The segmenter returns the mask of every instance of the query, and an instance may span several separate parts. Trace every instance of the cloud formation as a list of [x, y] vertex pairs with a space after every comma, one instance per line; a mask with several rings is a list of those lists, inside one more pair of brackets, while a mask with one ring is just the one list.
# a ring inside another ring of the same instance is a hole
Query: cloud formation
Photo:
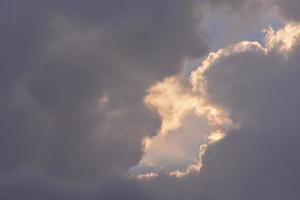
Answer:
[[226, 199], [276, 199], [298, 199], [300, 194], [298, 189], [300, 163], [297, 158], [299, 150], [299, 134], [298, 111], [300, 94], [297, 89], [298, 79], [300, 45], [299, 23], [289, 23], [284, 28], [277, 30], [270, 29], [266, 31], [265, 46], [255, 42], [243, 42], [227, 47], [209, 55], [199, 68], [192, 72], [191, 79], [191, 85], [195, 91], [202, 87], [204, 77], [209, 96], [218, 104], [228, 109], [232, 120], [239, 123], [239, 127], [228, 131], [225, 138], [207, 147], [202, 157], [202, 167], [200, 172], [190, 174], [194, 170], [187, 171], [182, 178], [175, 180], [162, 174], [160, 178], [155, 181], [146, 183], [157, 190], [164, 185], [168, 185], [160, 195], [167, 199], [209, 199], [213, 200]]
[[[81, 2], [60, 1], [42, 2], [33, 0], [28, 2], [1, 1], [1, 67], [1, 131], [1, 171], [5, 171], [26, 163], [32, 163], [42, 168], [52, 175], [74, 178], [124, 172], [138, 161], [143, 153], [141, 145], [143, 137], [154, 134], [159, 124], [158, 119], [142, 104], [146, 88], [164, 76], [175, 73], [179, 68], [181, 62], [185, 57], [202, 55], [206, 49], [205, 39], [201, 39], [196, 30], [197, 22], [192, 13], [193, 1], [166, 1], [158, 5], [154, 2], [144, 1], [125, 2], [121, 1]], [[10, 152], [8, 157], [5, 152]]]
[[[211, 200], [228, 199], [252, 199], [293, 200], [299, 199], [299, 163], [297, 159], [299, 150], [299, 106], [300, 94], [296, 88], [299, 84], [300, 28], [298, 22], [291, 22], [281, 29], [270, 29], [266, 31], [265, 44], [254, 42], [241, 42], [211, 53], [203, 60], [201, 66], [194, 70], [188, 80], [178, 74], [185, 60], [205, 56], [209, 49], [209, 37], [205, 31], [202, 16], [208, 13], [202, 8], [227, 9], [244, 17], [259, 17], [275, 7], [286, 20], [299, 20], [298, 0], [267, 0], [221, 1], [181, 0], [153, 1], [144, 0], [82, 1], [76, 0], [71, 2], [67, 0], [42, 1], [32, 0], [20, 2], [15, 0], [5, 0], [0, 3], [0, 169], [0, 199], [188, 199], [206, 199]], [[165, 138], [176, 132], [185, 131], [190, 121], [184, 121], [193, 114], [193, 121], [197, 116], [209, 126], [200, 147], [198, 161], [185, 169], [171, 172], [162, 170], [157, 173], [148, 173], [135, 178], [128, 175], [128, 170], [140, 162], [151, 144], [153, 136]]]

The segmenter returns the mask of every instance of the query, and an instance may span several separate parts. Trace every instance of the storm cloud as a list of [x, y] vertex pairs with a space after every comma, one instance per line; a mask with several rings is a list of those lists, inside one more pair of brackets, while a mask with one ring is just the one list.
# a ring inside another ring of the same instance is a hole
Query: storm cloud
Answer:
[[196, 30], [196, 21], [192, 14], [192, 2], [168, 1], [159, 4], [147, 1], [102, 1], [98, 2], [64, 1], [45, 2], [37, 1], [22, 2], [14, 1], [2, 1], [1, 12], [1, 114], [1, 170], [8, 170], [23, 163], [35, 163], [50, 173], [73, 177], [87, 176], [110, 171], [123, 172], [139, 161], [142, 152], [141, 145], [142, 138], [147, 135], [153, 135], [159, 124], [155, 116], [144, 107], [142, 99], [147, 87], [161, 78], [177, 71], [184, 57], [202, 55], [206, 50], [205, 40], [199, 40]]
[[[245, 21], [244, 27], [253, 28], [247, 19], [260, 19], [266, 14], [274, 13], [274, 20], [280, 15], [286, 22], [299, 20], [299, 3], [295, 0], [284, 1], [276, 0], [257, 1], [253, 0], [236, 1], [180, 0], [153, 1], [147, 0], [128, 0], [75, 1], [2, 0], [0, 4], [0, 199], [180, 199], [227, 200], [250, 199], [294, 200], [299, 199], [300, 164], [298, 160], [300, 144], [298, 119], [300, 94], [297, 88], [299, 84], [300, 30], [298, 22], [291, 22], [282, 28], [266, 30], [263, 43], [243, 41], [210, 53], [211, 45], [222, 46], [211, 40], [205, 19], [221, 9], [227, 10], [223, 16], [234, 13]], [[186, 118], [192, 115], [193, 121], [192, 134], [197, 134], [204, 119], [210, 128], [207, 133], [199, 132], [204, 142], [200, 143], [199, 160], [184, 171], [170, 172], [161, 167], [158, 171], [134, 177], [128, 170], [139, 164], [147, 153], [145, 141], [150, 141], [156, 136], [168, 137], [170, 130], [179, 135], [190, 130]], [[200, 67], [190, 67], [188, 61], [200, 60]], [[198, 117], [202, 117], [199, 124], [195, 122]]]

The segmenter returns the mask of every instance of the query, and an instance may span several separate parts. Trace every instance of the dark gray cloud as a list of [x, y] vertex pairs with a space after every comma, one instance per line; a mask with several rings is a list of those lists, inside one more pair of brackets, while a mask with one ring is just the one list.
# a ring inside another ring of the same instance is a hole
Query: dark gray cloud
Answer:
[[300, 7], [300, 2], [297, 0], [274, 0], [276, 5], [278, 6], [281, 13], [286, 17], [292, 20], [299, 21], [300, 19], [299, 9]]
[[299, 80], [296, 75], [299, 71], [299, 56], [300, 50], [298, 45], [290, 54], [289, 58], [285, 58], [279, 53], [275, 51], [270, 52], [267, 56], [257, 52], [249, 52], [237, 54], [221, 60], [211, 68], [207, 75], [209, 85], [215, 99], [223, 105], [230, 109], [234, 118], [240, 120], [241, 128], [232, 132], [227, 138], [211, 148], [207, 153], [204, 160], [205, 164], [201, 176], [206, 192], [212, 190], [212, 192], [207, 193], [210, 199], [298, 199], [300, 195], [298, 188], [300, 179], [298, 154], [300, 141], [299, 132], [299, 113], [298, 109], [300, 95], [297, 87]]
[[[195, 19], [193, 11], [195, 4], [203, 1], [182, 1], [178, 0], [156, 1], [139, 0], [125, 1], [118, 0], [108, 1], [41, 1], [33, 0], [25, 1], [5, 0], [0, 2], [0, 178], [0, 197], [4, 199], [180, 199], [246, 199], [251, 197], [258, 199], [296, 199], [299, 178], [297, 156], [299, 146], [297, 109], [300, 95], [297, 91], [299, 54], [299, 49], [293, 50], [287, 62], [275, 52], [266, 57], [252, 52], [230, 57], [221, 62], [231, 73], [212, 72], [213, 82], [214, 99], [232, 111], [233, 117], [245, 119], [241, 133], [232, 133], [225, 141], [210, 148], [205, 158], [203, 172], [195, 176], [189, 176], [179, 180], [162, 174], [152, 182], [142, 184], [121, 176], [141, 159], [142, 153], [141, 143], [144, 136], [155, 134], [159, 124], [158, 117], [143, 105], [143, 98], [148, 87], [164, 77], [177, 73], [185, 57], [199, 57], [204, 55], [207, 50], [207, 35], [198, 30], [199, 19]], [[278, 2], [281, 8], [291, 19], [298, 19], [296, 8], [285, 2]], [[242, 4], [231, 1], [238, 9]], [[231, 80], [229, 85], [220, 80]], [[269, 66], [263, 71], [260, 66]], [[212, 5], [225, 5], [221, 2]], [[256, 1], [250, 4], [256, 7]], [[238, 66], [244, 66], [242, 71]]]
[[155, 134], [159, 124], [157, 117], [143, 106], [143, 97], [147, 87], [164, 76], [175, 73], [179, 68], [184, 57], [189, 56], [202, 56], [206, 49], [205, 38], [197, 33], [197, 22], [193, 15], [193, 1], [166, 1], [162, 2], [136, 1], [85, 1], [38, 1], [32, 0], [27, 2], [1, 1], [1, 87], [1, 124], [1, 171], [5, 171], [26, 163], [32, 163], [46, 170], [48, 174], [65, 177], [74, 178], [124, 172], [139, 161], [142, 153], [141, 143], [143, 136]]
[[[138, 163], [142, 155], [142, 140], [145, 136], [155, 134], [159, 124], [158, 117], [143, 105], [143, 98], [148, 87], [161, 78], [173, 74], [179, 70], [185, 57], [201, 56], [207, 51], [206, 35], [198, 32], [198, 19], [194, 18], [192, 1], [88, 1], [38, 1], [32, 0], [24, 2], [4, 0], [0, 4], [0, 86], [1, 90], [0, 97], [0, 178], [0, 197], [7, 199], [146, 199], [152, 195], [145, 195], [142, 189], [135, 182], [121, 176], [131, 167]], [[75, 180], [89, 181], [98, 180], [91, 186], [85, 186]], [[25, 165], [35, 166], [29, 170], [16, 170]]]
[[87, 200], [106, 199], [113, 199], [111, 200], [120, 199], [151, 199], [152, 195], [147, 193], [136, 181], [128, 179], [124, 177], [114, 177], [114, 179], [105, 178], [105, 180], [89, 182], [80, 181], [69, 181], [61, 179], [56, 179], [48, 176], [41, 170], [32, 166], [24, 166], [8, 173], [0, 178], [0, 197], [6, 199], [49, 199], [67, 200], [71, 199], [80, 200], [89, 199]]
[[298, 21], [300, 20], [300, 16], [299, 11], [300, 4], [298, 0], [222, 0], [208, 0], [209, 4], [212, 5], [213, 10], [215, 8], [219, 9], [221, 7], [220, 6], [229, 8], [230, 13], [231, 12], [237, 12], [241, 14], [251, 18], [253, 17], [257, 17], [258, 14], [263, 15], [267, 13], [270, 9], [274, 11], [274, 8], [278, 10], [280, 15], [281, 15], [289, 20], [293, 20]]

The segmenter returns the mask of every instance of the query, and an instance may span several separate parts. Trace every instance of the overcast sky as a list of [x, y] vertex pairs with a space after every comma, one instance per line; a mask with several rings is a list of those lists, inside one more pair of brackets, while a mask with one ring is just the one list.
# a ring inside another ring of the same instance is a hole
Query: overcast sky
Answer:
[[0, 199], [7, 200], [215, 200], [300, 200], [300, 195], [300, 88], [300, 0], [84, 0], [22, 0], [0, 0]]

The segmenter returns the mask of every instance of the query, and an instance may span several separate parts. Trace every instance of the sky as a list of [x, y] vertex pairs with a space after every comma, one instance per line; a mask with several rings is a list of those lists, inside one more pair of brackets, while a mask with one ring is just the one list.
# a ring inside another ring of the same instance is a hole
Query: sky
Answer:
[[98, 0], [61, 0], [1, 0], [0, 5], [0, 199], [11, 200], [180, 200], [300, 200], [300, 163], [299, 159], [300, 145], [300, 89], [300, 0]]

